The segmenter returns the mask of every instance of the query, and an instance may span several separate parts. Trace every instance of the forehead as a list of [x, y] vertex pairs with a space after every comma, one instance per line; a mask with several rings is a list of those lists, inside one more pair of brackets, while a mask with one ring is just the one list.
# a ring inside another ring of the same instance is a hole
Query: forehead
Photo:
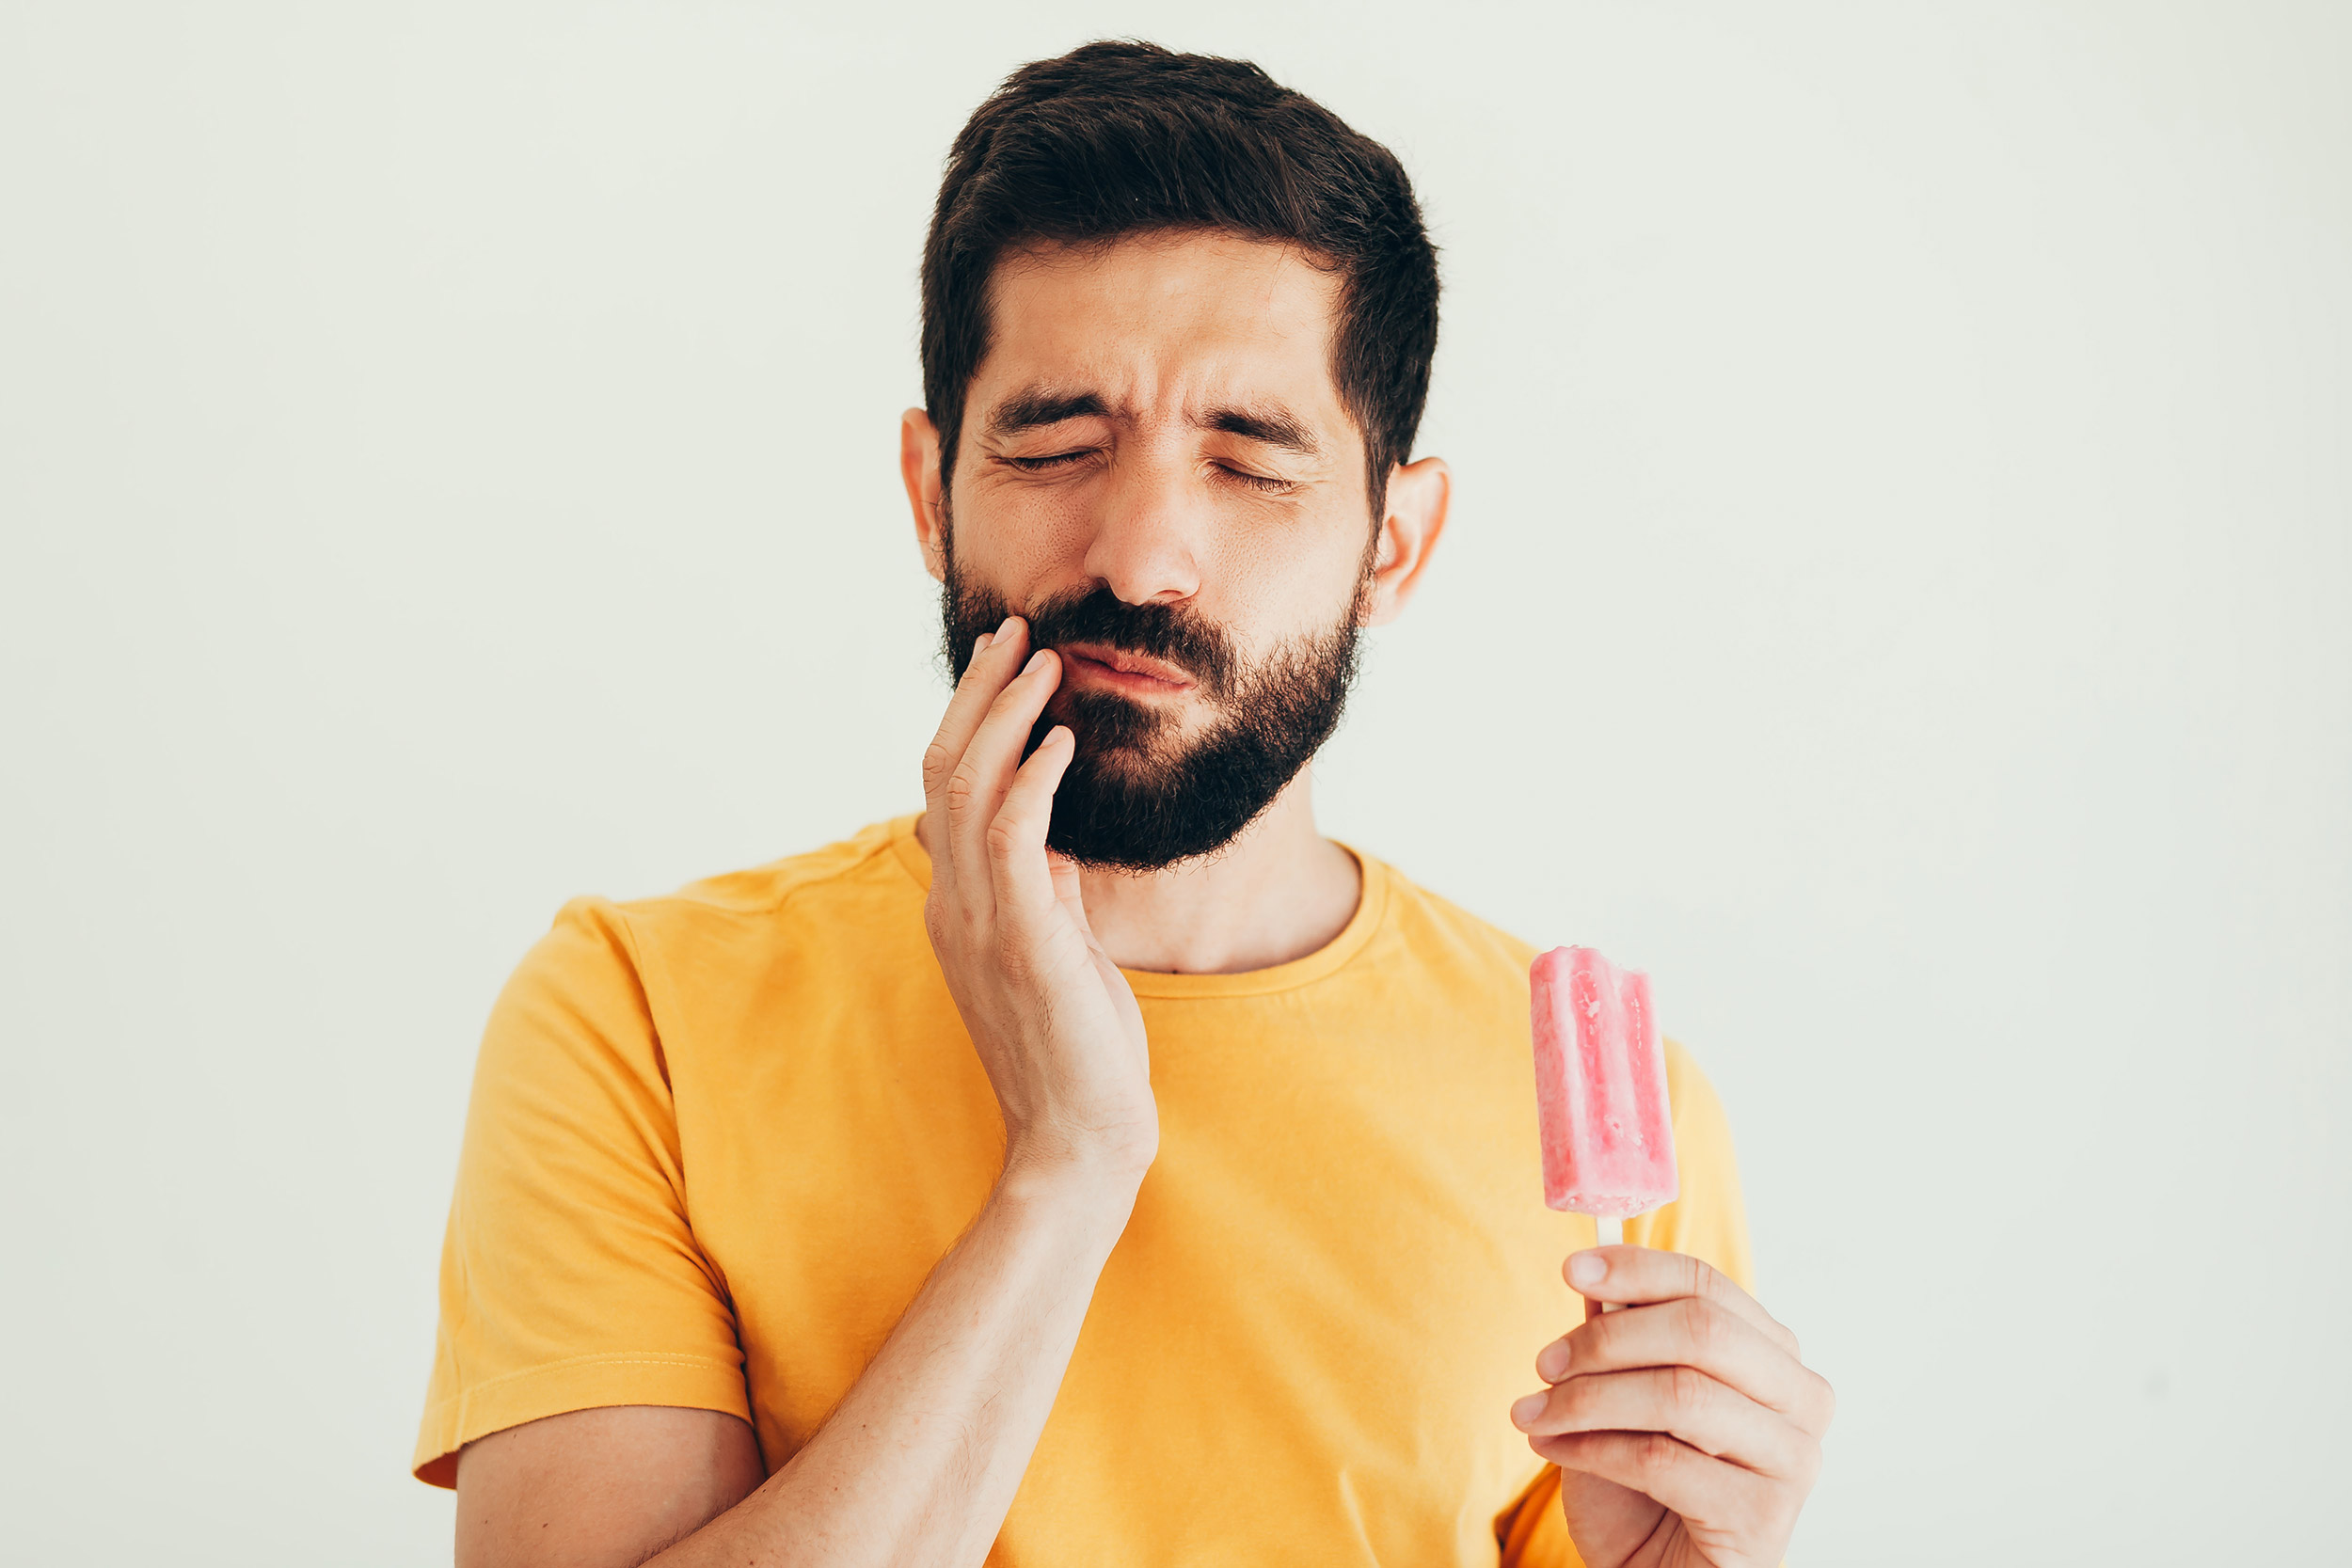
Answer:
[[1168, 417], [1215, 403], [1279, 401], [1303, 420], [1333, 428], [1346, 423], [1329, 372], [1339, 276], [1315, 265], [1295, 248], [1221, 233], [1130, 236], [1104, 245], [1043, 245], [1025, 249], [999, 261], [991, 283], [991, 347], [971, 389], [976, 411], [1018, 389], [1039, 386], [1095, 393], [1111, 408], [1138, 418]]

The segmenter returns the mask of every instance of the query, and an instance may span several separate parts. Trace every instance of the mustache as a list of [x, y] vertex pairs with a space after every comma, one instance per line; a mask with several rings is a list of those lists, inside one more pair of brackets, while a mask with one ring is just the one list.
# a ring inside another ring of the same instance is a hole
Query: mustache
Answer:
[[1074, 642], [1095, 643], [1173, 664], [1191, 675], [1208, 697], [1222, 701], [1232, 696], [1245, 664], [1228, 633], [1186, 606], [1171, 604], [1127, 605], [1103, 585], [1048, 599], [1025, 611], [987, 594], [966, 591], [956, 593], [946, 648], [953, 676], [960, 679], [969, 664], [978, 635], [994, 630], [1009, 615], [1021, 614], [1028, 622], [1032, 647], [1062, 647]]

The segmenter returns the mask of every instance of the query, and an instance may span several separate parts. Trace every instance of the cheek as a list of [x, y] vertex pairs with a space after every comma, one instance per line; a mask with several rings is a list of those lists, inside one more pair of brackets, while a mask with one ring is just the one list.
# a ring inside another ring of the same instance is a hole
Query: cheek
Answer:
[[988, 587], [1014, 604], [1029, 602], [1041, 594], [1065, 589], [1082, 572], [1089, 534], [1082, 518], [1072, 515], [1071, 509], [1041, 505], [1037, 496], [988, 495], [983, 489], [951, 511], [951, 542], [958, 574], [966, 580]]
[[[1370, 536], [1370, 520], [1293, 518], [1288, 527], [1246, 531], [1231, 537], [1205, 576], [1202, 610], [1226, 625], [1256, 654], [1301, 635], [1325, 633], [1336, 626], [1352, 605]], [[1206, 603], [1213, 583], [1218, 604]]]

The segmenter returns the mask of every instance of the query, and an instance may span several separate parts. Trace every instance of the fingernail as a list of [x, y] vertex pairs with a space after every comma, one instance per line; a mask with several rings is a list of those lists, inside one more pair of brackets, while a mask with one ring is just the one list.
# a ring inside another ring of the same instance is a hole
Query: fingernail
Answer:
[[1581, 1290], [1586, 1290], [1598, 1285], [1607, 1277], [1608, 1263], [1597, 1252], [1585, 1251], [1574, 1255], [1569, 1261], [1568, 1275], [1570, 1284]]
[[994, 635], [1000, 637], [1008, 634], [1014, 624], [1015, 617], [1008, 616], [999, 627]]
[[1034, 653], [1025, 668], [1024, 673], [1033, 672], [1042, 666], [1047, 657], [1047, 651], [1042, 648]]
[[1549, 1396], [1539, 1392], [1521, 1399], [1511, 1407], [1510, 1416], [1514, 1424], [1523, 1428], [1537, 1418], [1543, 1411]]
[[988, 648], [994, 639], [995, 634], [991, 632], [982, 634], [977, 639], [974, 650], [975, 657]]
[[1570, 1350], [1565, 1339], [1549, 1344], [1540, 1353], [1537, 1363], [1538, 1373], [1547, 1383], [1557, 1383], [1566, 1375], [1571, 1357]]

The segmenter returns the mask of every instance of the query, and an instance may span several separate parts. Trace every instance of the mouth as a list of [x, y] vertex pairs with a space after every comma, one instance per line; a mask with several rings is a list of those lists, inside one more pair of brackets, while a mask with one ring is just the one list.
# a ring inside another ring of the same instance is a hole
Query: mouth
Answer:
[[1169, 663], [1097, 643], [1084, 642], [1062, 645], [1057, 650], [1064, 662], [1066, 684], [1082, 684], [1136, 697], [1172, 697], [1190, 690], [1196, 683], [1184, 671]]

